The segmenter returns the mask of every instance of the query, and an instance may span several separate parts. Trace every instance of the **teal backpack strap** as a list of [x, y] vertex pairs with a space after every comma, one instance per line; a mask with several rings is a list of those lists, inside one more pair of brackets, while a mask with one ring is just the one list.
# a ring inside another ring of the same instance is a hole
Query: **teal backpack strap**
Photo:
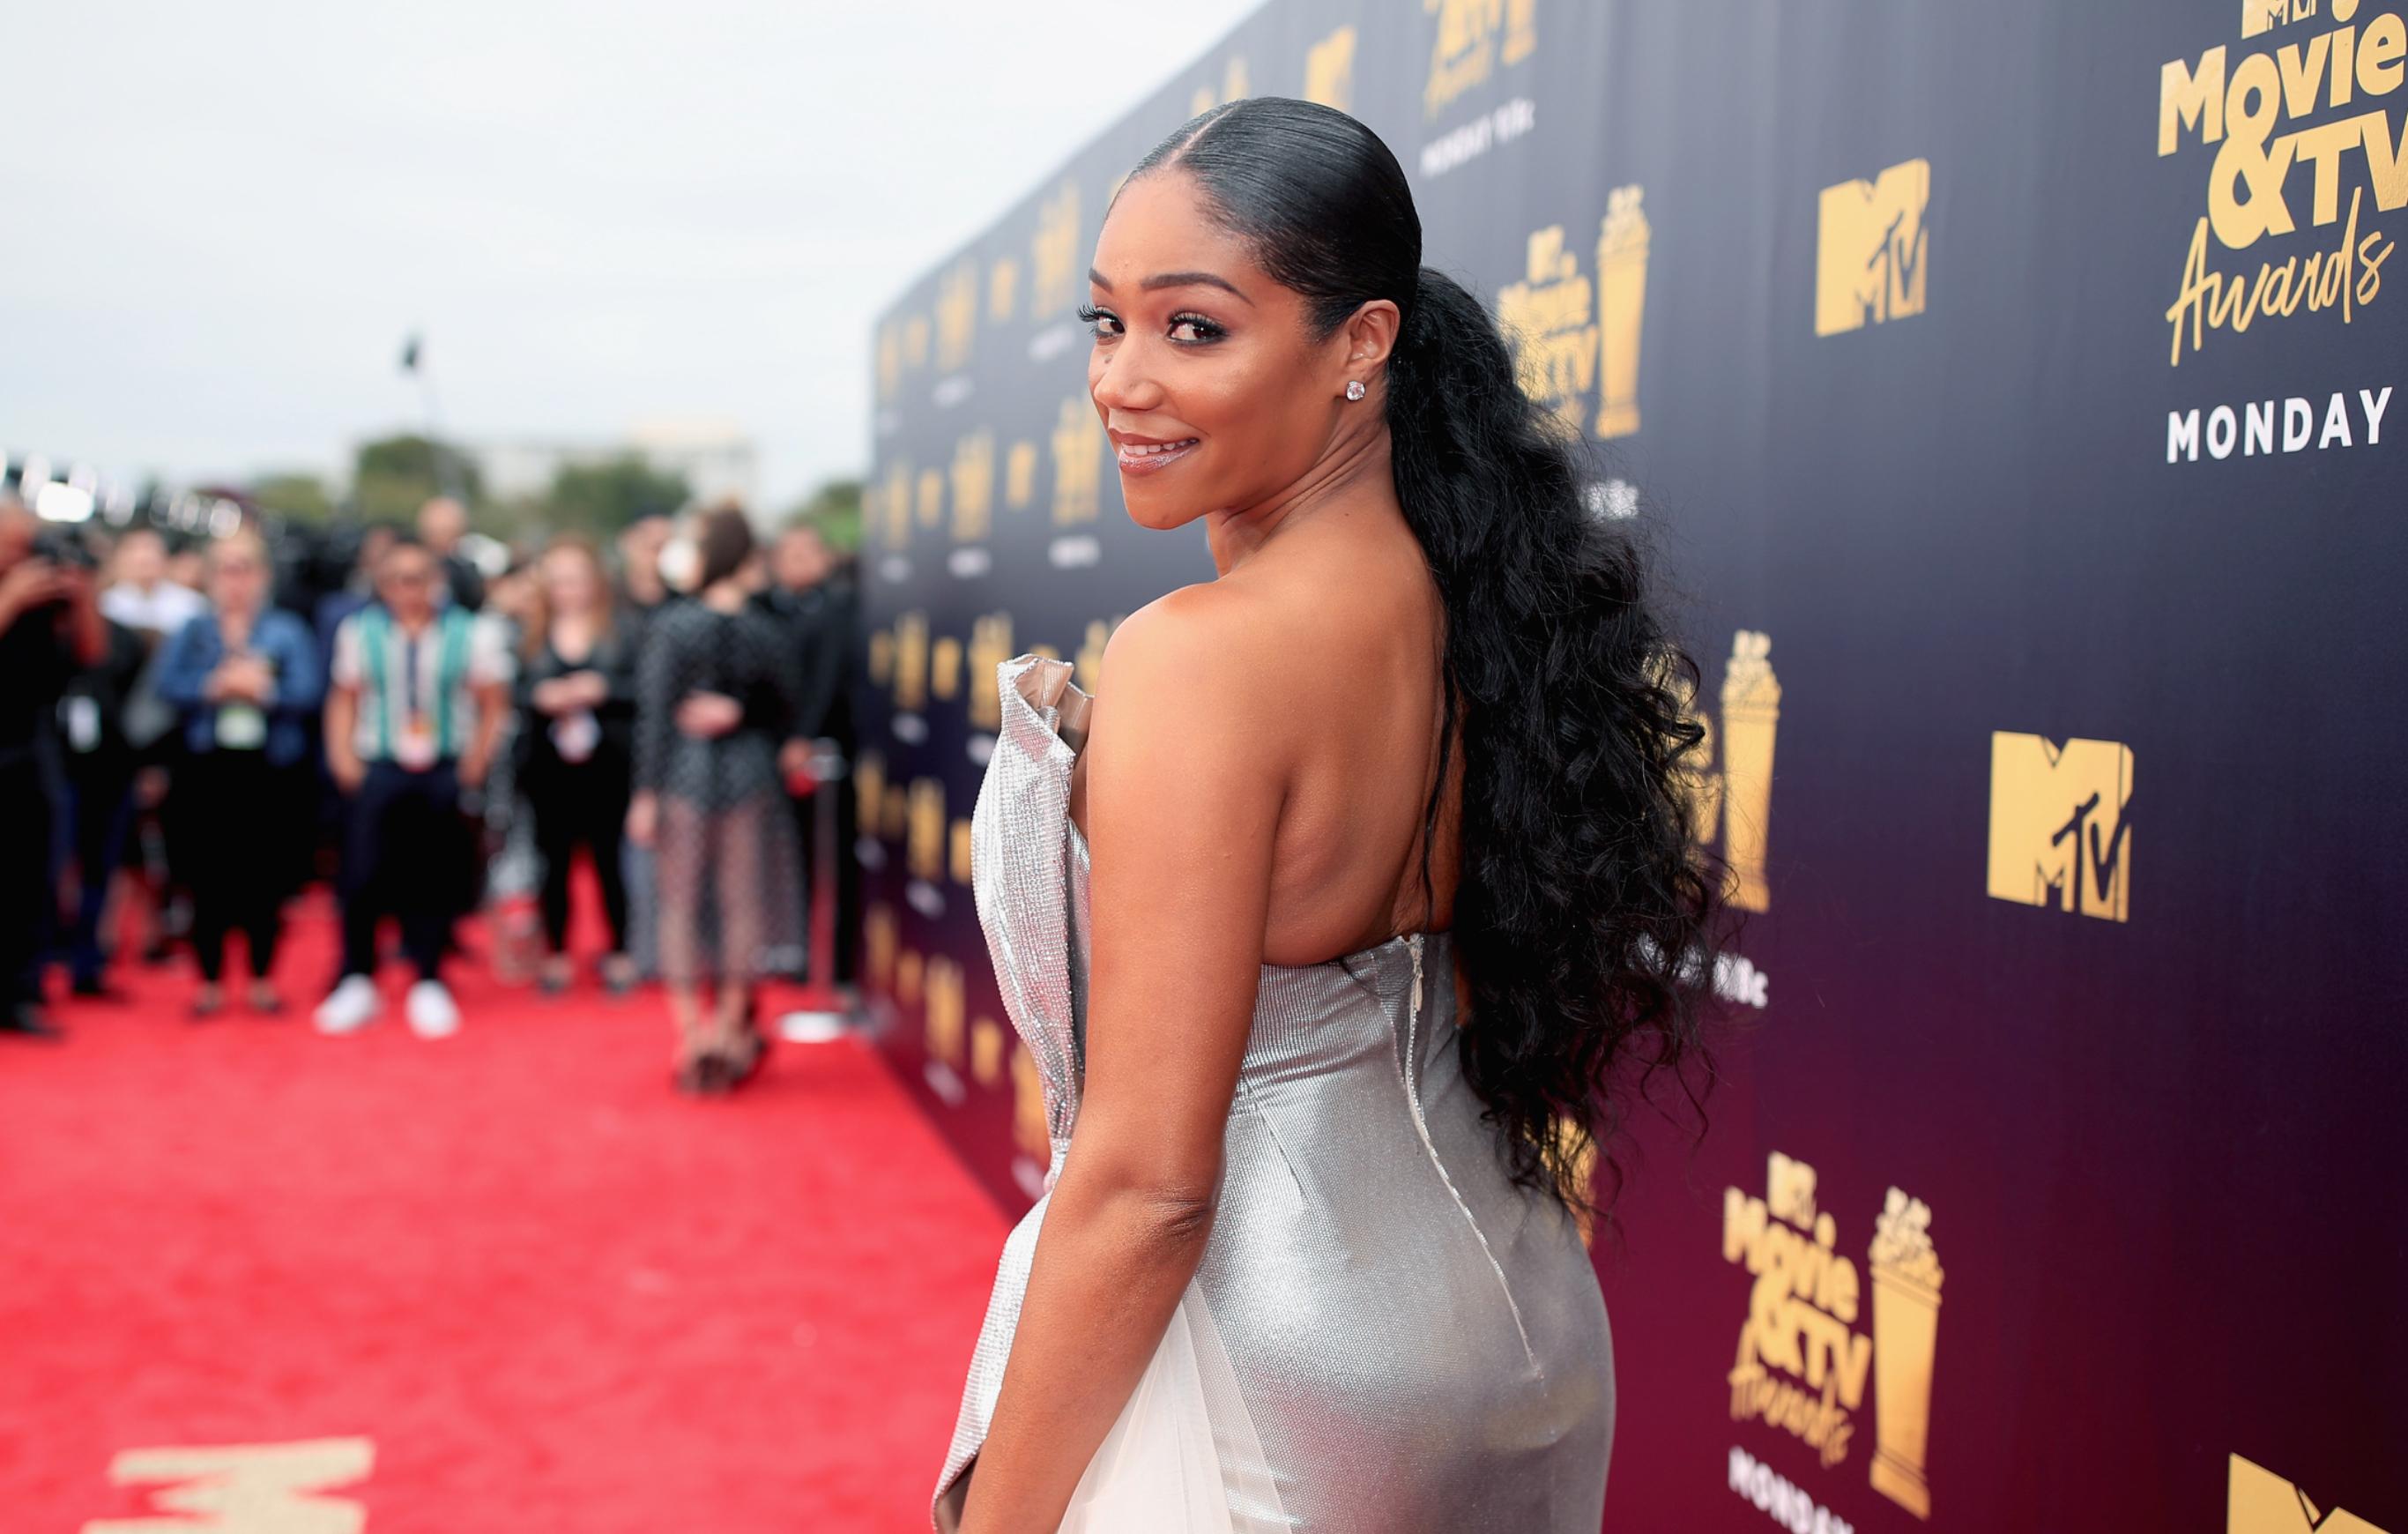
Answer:
[[456, 754], [454, 724], [455, 700], [466, 664], [468, 647], [474, 620], [456, 605], [445, 609], [443, 643], [437, 675], [437, 757], [448, 759]]
[[369, 703], [375, 709], [379, 757], [392, 760], [391, 703], [389, 689], [389, 621], [380, 606], [371, 603], [357, 613], [358, 640], [371, 682]]

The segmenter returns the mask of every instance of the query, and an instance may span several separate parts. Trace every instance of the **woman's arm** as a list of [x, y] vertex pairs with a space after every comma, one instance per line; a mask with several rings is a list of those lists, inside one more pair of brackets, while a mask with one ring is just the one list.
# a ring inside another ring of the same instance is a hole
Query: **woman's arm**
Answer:
[[614, 636], [596, 655], [597, 668], [606, 684], [604, 698], [595, 710], [599, 717], [620, 719], [632, 722], [637, 709], [637, 681], [636, 647], [628, 643], [625, 635]]
[[215, 614], [206, 613], [186, 622], [165, 643], [165, 651], [158, 667], [155, 687], [158, 697], [181, 711], [198, 708], [205, 702], [204, 692], [211, 667], [202, 663], [200, 651], [205, 638], [204, 625], [215, 625]]
[[297, 618], [280, 612], [273, 632], [277, 637], [279, 668], [275, 685], [273, 707], [279, 711], [297, 718], [318, 709], [324, 699], [326, 684], [314, 638]]
[[1271, 853], [1288, 778], [1287, 762], [1265, 740], [1240, 595], [1210, 587], [1181, 590], [1125, 620], [1108, 645], [1086, 757], [1086, 819], [1092, 849], [1093, 961], [1082, 1106], [1043, 1225], [991, 1429], [971, 1478], [963, 1534], [1012, 1534], [1056, 1527], [1082, 1472], [1148, 1364], [1206, 1247], [1219, 1182], [1226, 1125], [1255, 1004], [1269, 897]]
[[509, 706], [526, 722], [521, 728], [539, 728], [543, 721], [538, 716], [545, 712], [535, 700], [538, 686], [551, 679], [552, 672], [542, 650], [538, 649], [532, 657], [522, 658], [515, 669], [510, 688]]
[[679, 640], [681, 625], [655, 619], [638, 655], [636, 697], [633, 765], [633, 784], [638, 793], [657, 791], [661, 787], [674, 732], [674, 712], [677, 702], [675, 681], [680, 663], [672, 652]]

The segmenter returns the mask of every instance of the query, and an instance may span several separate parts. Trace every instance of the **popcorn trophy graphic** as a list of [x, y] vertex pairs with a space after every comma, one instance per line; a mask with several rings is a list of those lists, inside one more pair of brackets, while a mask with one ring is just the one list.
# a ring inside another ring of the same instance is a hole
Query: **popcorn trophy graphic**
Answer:
[[1597, 253], [1598, 314], [1600, 352], [1599, 412], [1593, 428], [1599, 437], [1613, 438], [1639, 431], [1638, 374], [1651, 228], [1641, 206], [1641, 187], [1629, 184], [1610, 193]]
[[1885, 1208], [1877, 1219], [1868, 1259], [1873, 1286], [1872, 1312], [1875, 1367], [1875, 1447], [1868, 1476], [1872, 1487], [1920, 1518], [1929, 1519], [1930, 1498], [1926, 1471], [1929, 1411], [1942, 1273], [1928, 1231], [1930, 1211], [1895, 1186], [1887, 1190]]
[[1725, 855], [1732, 882], [1731, 902], [1740, 909], [1759, 913], [1770, 910], [1766, 864], [1775, 739], [1783, 689], [1769, 661], [1770, 638], [1759, 631], [1736, 631], [1721, 693], [1724, 783]]

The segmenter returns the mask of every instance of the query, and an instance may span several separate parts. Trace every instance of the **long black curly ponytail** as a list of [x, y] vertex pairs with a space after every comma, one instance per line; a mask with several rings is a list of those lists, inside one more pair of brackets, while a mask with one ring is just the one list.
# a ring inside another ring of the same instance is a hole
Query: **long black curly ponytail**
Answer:
[[[1130, 176], [1170, 167], [1195, 178], [1215, 221], [1246, 241], [1268, 274], [1305, 297], [1317, 337], [1326, 337], [1371, 299], [1395, 301], [1403, 320], [1385, 374], [1395, 488], [1445, 604], [1445, 742], [1461, 720], [1461, 867], [1452, 929], [1471, 997], [1460, 1036], [1461, 1062], [1518, 1182], [1591, 1208], [1585, 1168], [1619, 1125], [1615, 1089], [1635, 1067], [1638, 1086], [1700, 1058], [1723, 908], [1718, 868], [1695, 842], [1690, 776], [1704, 732], [1692, 714], [1700, 677], [1655, 609], [1642, 551], [1625, 524], [1592, 514], [1584, 499], [1579, 448], [1560, 419], [1523, 392], [1510, 350], [1482, 301], [1421, 261], [1421, 226], [1402, 168], [1379, 138], [1351, 116], [1310, 102], [1262, 96], [1214, 108], [1176, 130]], [[1444, 755], [1426, 818], [1423, 883], [1450, 763]], [[1609, 1152], [1606, 1204], [1621, 1176]]]

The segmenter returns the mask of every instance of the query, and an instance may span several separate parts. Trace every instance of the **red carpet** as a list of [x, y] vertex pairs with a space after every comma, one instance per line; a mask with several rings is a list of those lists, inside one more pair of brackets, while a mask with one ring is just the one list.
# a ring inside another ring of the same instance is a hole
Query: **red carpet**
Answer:
[[452, 976], [467, 1022], [459, 1037], [424, 1043], [399, 1020], [400, 972], [388, 970], [386, 1020], [350, 1039], [317, 1038], [307, 1020], [330, 968], [331, 926], [322, 902], [308, 906], [280, 970], [288, 1013], [187, 1023], [188, 968], [120, 972], [133, 1002], [60, 1007], [64, 1045], [0, 1040], [0, 1520], [7, 1534], [79, 1534], [88, 1524], [173, 1515], [173, 1488], [111, 1484], [121, 1451], [369, 1440], [374, 1464], [321, 1512], [257, 1510], [137, 1527], [429, 1534], [738, 1534], [922, 1529], [1004, 1226], [864, 1045], [781, 1046], [761, 1079], [733, 1099], [693, 1102], [667, 1088], [667, 1025], [657, 995], [613, 1002], [588, 989], [555, 1001], [499, 986], [470, 962]]

